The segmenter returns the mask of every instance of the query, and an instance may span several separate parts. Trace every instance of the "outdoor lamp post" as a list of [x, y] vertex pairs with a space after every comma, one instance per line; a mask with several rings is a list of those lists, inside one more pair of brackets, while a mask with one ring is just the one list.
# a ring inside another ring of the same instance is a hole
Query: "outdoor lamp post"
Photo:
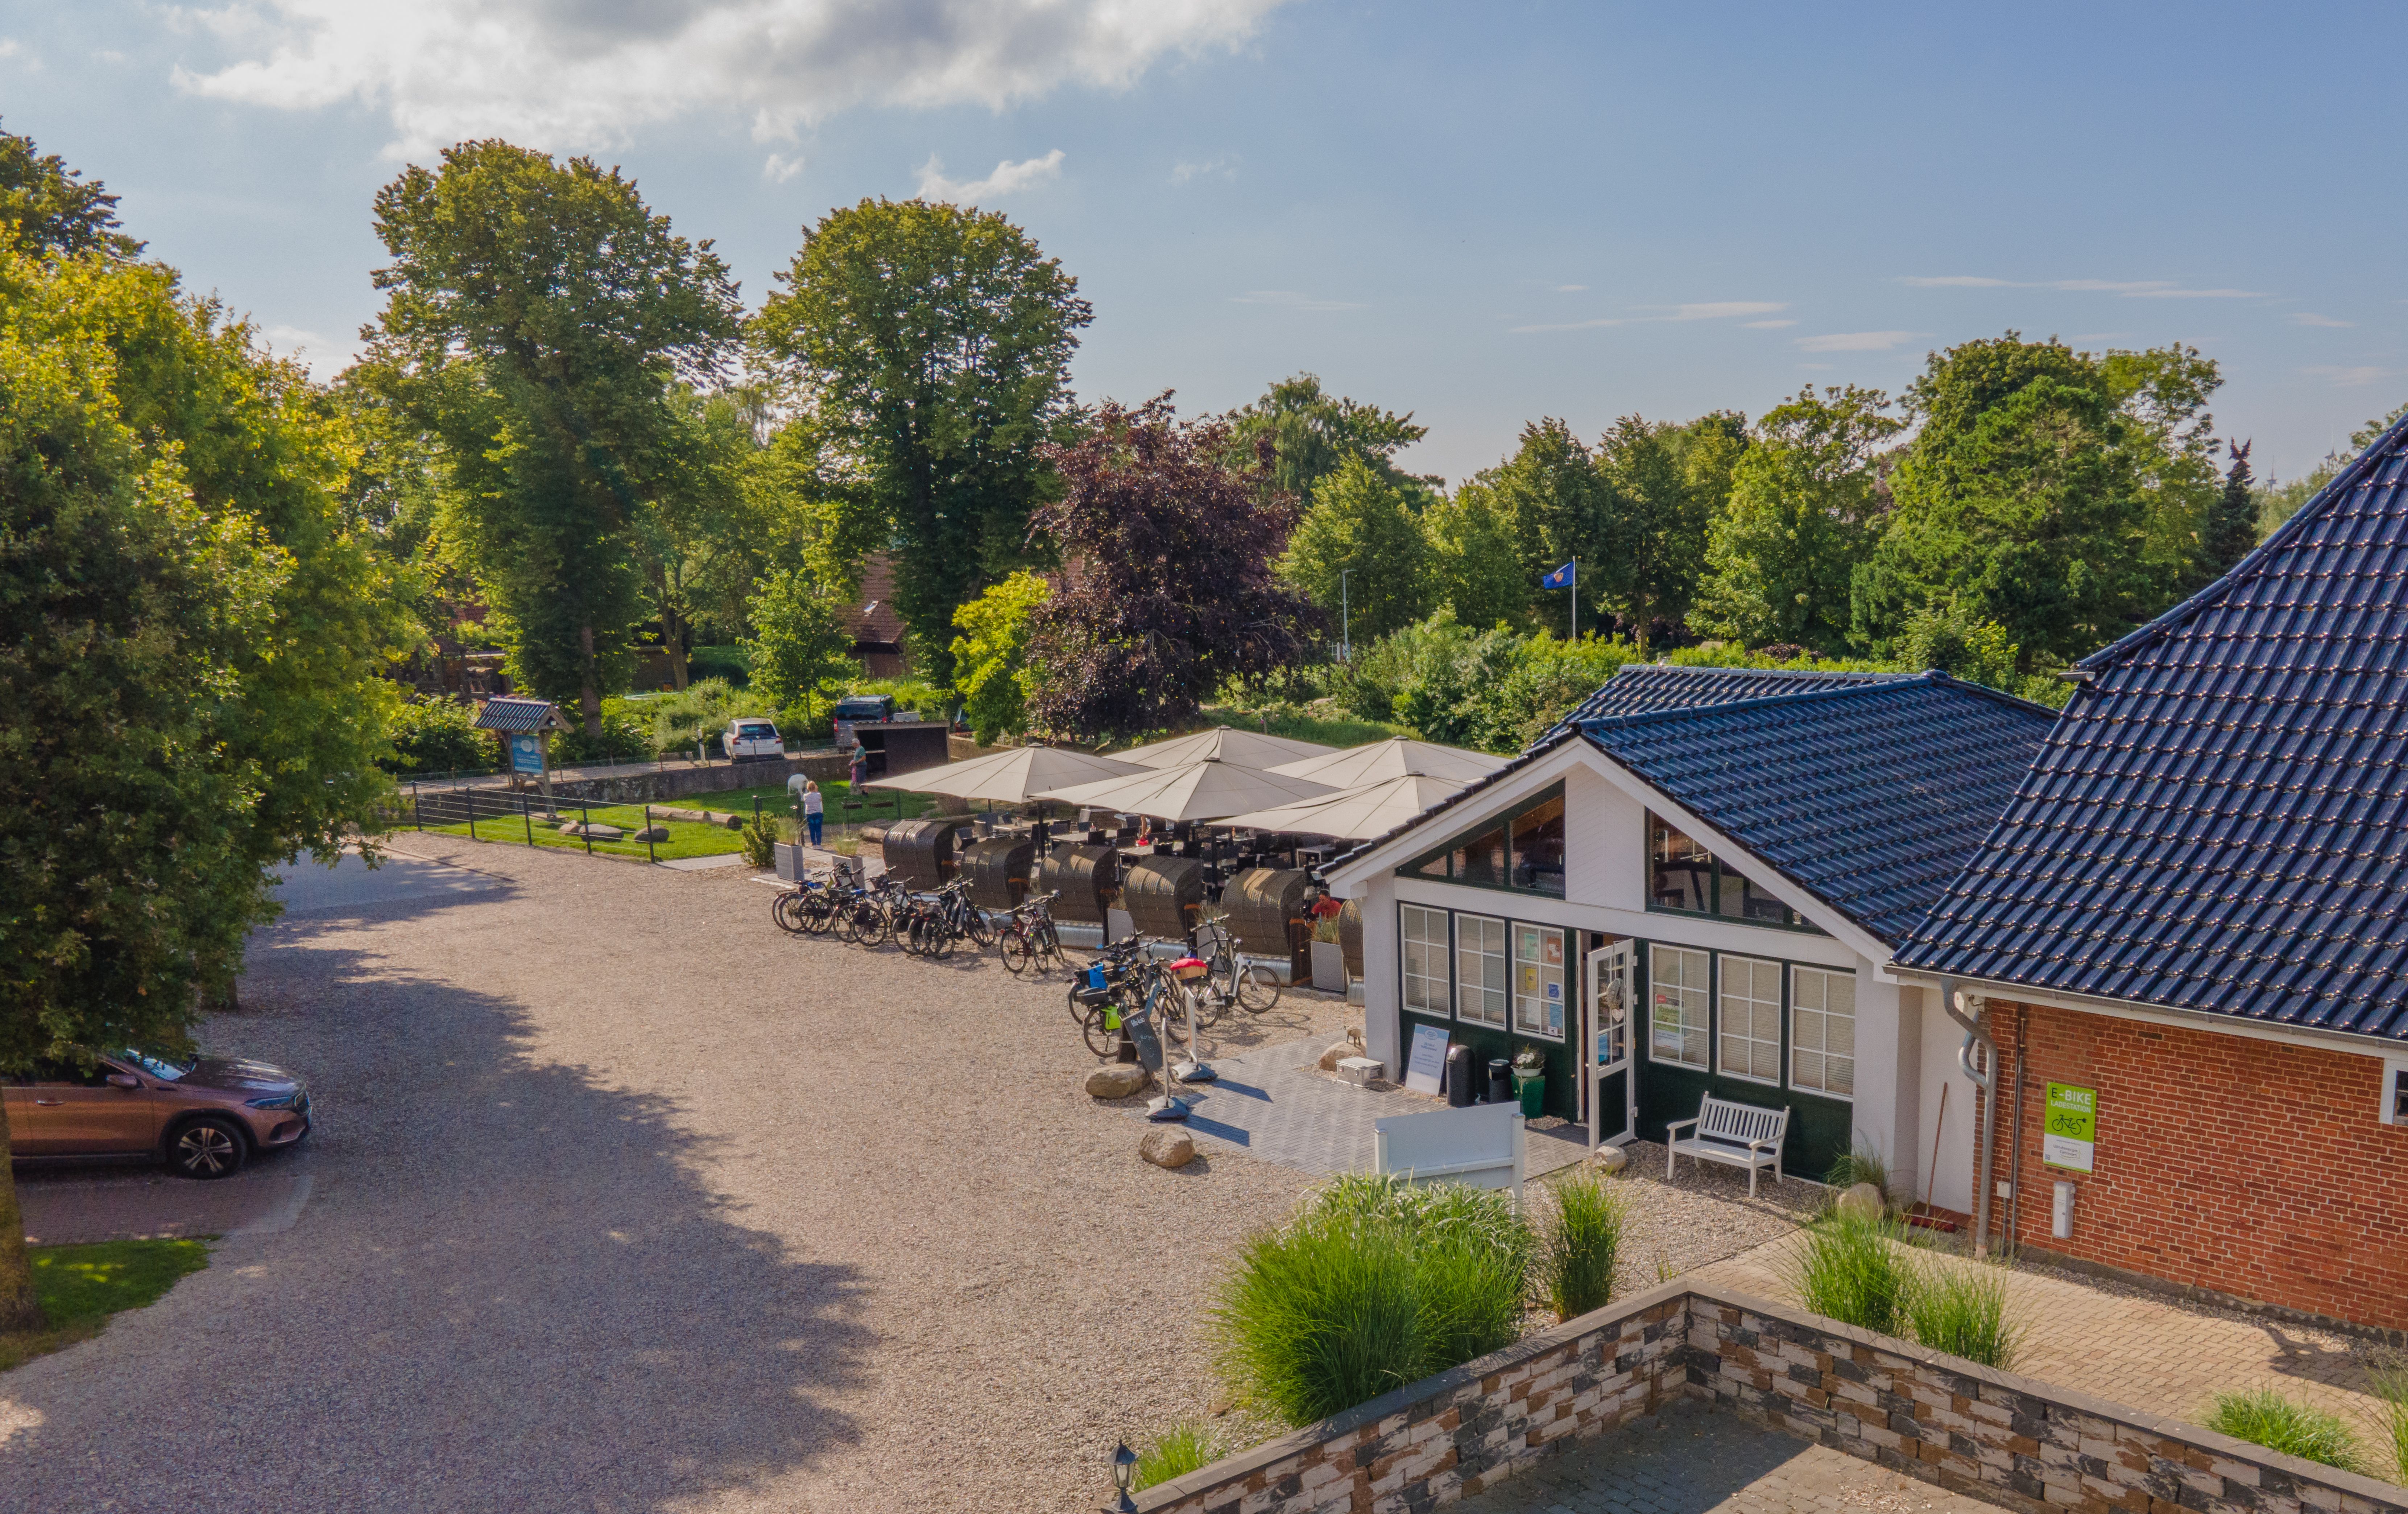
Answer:
[[1351, 608], [1348, 596], [1348, 583], [1352, 569], [1341, 569], [1341, 661], [1351, 661]]
[[1113, 1478], [1117, 1491], [1117, 1502], [1111, 1507], [1111, 1514], [1136, 1514], [1137, 1507], [1130, 1496], [1138, 1458], [1124, 1441], [1118, 1445], [1112, 1458]]

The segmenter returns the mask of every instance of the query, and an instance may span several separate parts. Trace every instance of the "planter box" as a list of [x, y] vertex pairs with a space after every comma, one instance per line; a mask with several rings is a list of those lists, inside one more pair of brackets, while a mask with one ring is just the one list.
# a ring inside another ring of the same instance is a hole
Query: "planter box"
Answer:
[[1349, 977], [1345, 970], [1342, 945], [1339, 943], [1315, 941], [1311, 944], [1311, 983], [1315, 989], [1342, 994], [1349, 987]]
[[778, 843], [774, 844], [775, 870], [778, 877], [788, 882], [799, 881], [802, 875], [800, 854], [803, 848], [795, 844]]

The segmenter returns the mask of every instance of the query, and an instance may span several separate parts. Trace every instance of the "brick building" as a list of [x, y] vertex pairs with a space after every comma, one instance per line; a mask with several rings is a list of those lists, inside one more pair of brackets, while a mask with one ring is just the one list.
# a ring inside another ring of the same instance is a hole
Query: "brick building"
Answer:
[[2072, 670], [2081, 685], [1989, 837], [1894, 959], [1899, 983], [1927, 985], [1968, 1029], [1968, 1063], [1989, 1078], [1975, 1204], [2006, 1238], [2030, 1248], [2319, 1317], [2408, 1331], [2408, 421], [2392, 429], [2222, 581]]

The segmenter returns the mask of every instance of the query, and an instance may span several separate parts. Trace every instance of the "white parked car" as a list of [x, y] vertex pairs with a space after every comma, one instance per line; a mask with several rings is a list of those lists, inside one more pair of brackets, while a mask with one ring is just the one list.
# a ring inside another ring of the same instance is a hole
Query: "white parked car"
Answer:
[[723, 734], [723, 745], [730, 759], [784, 757], [784, 749], [781, 737], [773, 722], [760, 717], [744, 717], [731, 720]]

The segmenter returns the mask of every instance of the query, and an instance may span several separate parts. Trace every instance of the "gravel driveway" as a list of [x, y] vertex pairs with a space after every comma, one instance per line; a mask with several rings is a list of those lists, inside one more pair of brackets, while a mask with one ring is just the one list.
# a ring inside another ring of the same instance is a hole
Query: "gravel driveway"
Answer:
[[[686, 873], [572, 855], [414, 836], [366, 890], [296, 879], [290, 916], [253, 944], [241, 1013], [210, 1023], [204, 1044], [289, 1064], [310, 1076], [322, 1124], [308, 1145], [259, 1169], [311, 1177], [309, 1205], [291, 1231], [222, 1241], [211, 1267], [96, 1340], [0, 1377], [0, 1507], [122, 1509], [1039, 1510], [1093, 1507], [1107, 1490], [1109, 1451], [1219, 1399], [1197, 1320], [1208, 1285], [1242, 1234], [1288, 1212], [1312, 1178], [1233, 1154], [1167, 1173], [1137, 1160], [1141, 1125], [1083, 1094], [1087, 1058], [1054, 983], [1016, 981], [990, 958], [928, 963], [776, 932], [766, 890], [738, 872]], [[1650, 1207], [1718, 1233], [1629, 1257], [1686, 1266], [1763, 1238], [1781, 1204], [1739, 1216], [1681, 1199]], [[1343, 1005], [1291, 997], [1225, 1047], [1338, 1034]], [[23, 1183], [108, 1181], [88, 1168]]]

